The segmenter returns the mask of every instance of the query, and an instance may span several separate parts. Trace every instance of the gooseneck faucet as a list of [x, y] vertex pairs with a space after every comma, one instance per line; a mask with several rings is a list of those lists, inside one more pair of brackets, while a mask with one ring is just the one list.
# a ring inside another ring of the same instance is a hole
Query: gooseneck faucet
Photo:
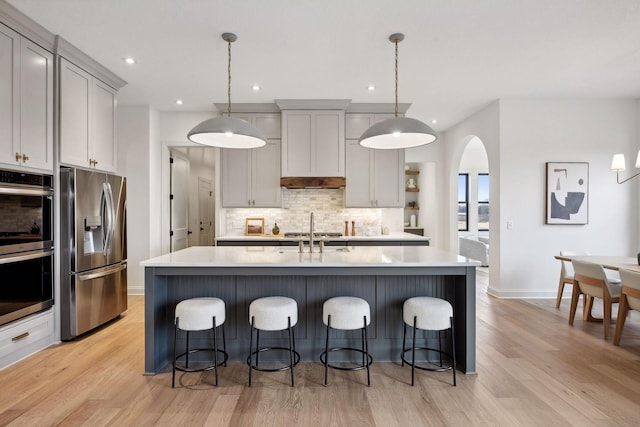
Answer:
[[310, 253], [313, 253], [313, 249], [314, 231], [314, 214], [312, 211], [310, 214], [310, 228], [309, 237], [310, 241], [309, 243]]

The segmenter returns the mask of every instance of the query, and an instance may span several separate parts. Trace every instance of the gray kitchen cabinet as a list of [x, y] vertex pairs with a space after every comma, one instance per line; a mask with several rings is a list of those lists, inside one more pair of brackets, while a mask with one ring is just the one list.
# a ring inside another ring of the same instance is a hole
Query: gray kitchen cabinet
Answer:
[[112, 172], [116, 170], [116, 149], [115, 132], [116, 100], [117, 90], [93, 76], [83, 69], [62, 58], [60, 64], [60, 163], [76, 166], [93, 168]]
[[404, 166], [404, 150], [377, 150], [359, 146], [358, 139], [363, 132], [376, 122], [392, 117], [392, 115], [382, 114], [346, 114], [346, 134], [347, 138], [346, 157], [346, 174], [345, 207], [376, 207], [383, 208], [404, 206], [404, 182], [403, 178]]
[[281, 207], [280, 168], [280, 114], [233, 114], [233, 116], [246, 120], [261, 130], [267, 139], [267, 144], [262, 147], [248, 150], [240, 149], [223, 149], [221, 161], [222, 207]]
[[345, 137], [344, 110], [282, 110], [282, 177], [345, 177]]
[[53, 57], [51, 53], [0, 23], [0, 162], [14, 166], [21, 166], [53, 171]]

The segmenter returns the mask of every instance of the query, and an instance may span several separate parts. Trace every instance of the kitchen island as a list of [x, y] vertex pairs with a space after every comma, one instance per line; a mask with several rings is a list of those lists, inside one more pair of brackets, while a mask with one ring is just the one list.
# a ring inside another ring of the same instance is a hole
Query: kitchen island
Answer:
[[[246, 360], [249, 347], [248, 305], [255, 299], [266, 296], [282, 295], [296, 299], [300, 319], [295, 327], [296, 347], [303, 361], [316, 361], [324, 346], [325, 328], [322, 322], [322, 304], [329, 297], [346, 295], [363, 298], [370, 304], [372, 316], [369, 332], [369, 349], [375, 361], [399, 361], [403, 331], [402, 306], [405, 299], [414, 296], [436, 296], [452, 302], [455, 315], [455, 334], [458, 368], [466, 373], [475, 373], [475, 269], [478, 263], [428, 246], [393, 246], [325, 247], [323, 253], [299, 253], [297, 247], [263, 246], [240, 247], [192, 247], [141, 262], [145, 269], [145, 373], [151, 375], [161, 372], [170, 363], [173, 337], [173, 313], [178, 302], [191, 297], [215, 296], [225, 300], [227, 310], [226, 329], [227, 349], [230, 359]], [[335, 345], [353, 345], [351, 336], [338, 331]], [[423, 339], [436, 346], [437, 332], [428, 332]]]

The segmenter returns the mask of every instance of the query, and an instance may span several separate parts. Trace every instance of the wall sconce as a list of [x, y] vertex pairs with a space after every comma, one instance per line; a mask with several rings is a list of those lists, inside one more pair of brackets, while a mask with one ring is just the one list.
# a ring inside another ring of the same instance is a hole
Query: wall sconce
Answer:
[[[620, 171], [624, 171], [626, 169], [625, 160], [624, 154], [614, 154], [611, 165], [611, 170], [616, 171], [617, 177], [617, 183], [621, 184], [639, 175], [640, 175], [640, 172], [637, 173], [621, 181], [620, 178]], [[640, 152], [639, 150], [636, 162], [635, 167], [640, 169]]]

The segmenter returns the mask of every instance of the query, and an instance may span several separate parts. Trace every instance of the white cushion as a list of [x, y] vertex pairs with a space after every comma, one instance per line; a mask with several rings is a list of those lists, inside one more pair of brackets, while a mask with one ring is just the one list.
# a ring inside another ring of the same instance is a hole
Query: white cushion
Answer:
[[453, 315], [453, 309], [451, 304], [447, 301], [442, 299], [430, 297], [415, 297], [405, 300], [403, 307], [403, 319], [406, 324], [414, 326], [414, 316], [417, 317], [416, 322], [417, 329], [432, 330], [442, 330], [449, 329], [451, 325], [450, 319]]
[[184, 300], [178, 303], [175, 310], [175, 317], [177, 320], [179, 329], [189, 331], [193, 331], [204, 330], [213, 328], [213, 317], [216, 317], [216, 327], [225, 322], [225, 305], [224, 301], [218, 298], [208, 297], [202, 297]]
[[350, 330], [360, 329], [364, 327], [364, 318], [366, 315], [366, 325], [369, 325], [371, 321], [370, 307], [367, 301], [363, 299], [355, 297], [348, 297], [336, 297], [326, 300], [323, 305], [323, 321], [326, 326], [328, 323], [328, 316], [331, 315], [331, 322], [330, 327], [335, 329]]
[[252, 301], [249, 307], [249, 323], [252, 324], [252, 318], [254, 318], [254, 326], [256, 329], [273, 331], [288, 329], [289, 325], [288, 318], [291, 317], [291, 326], [296, 325], [298, 318], [298, 313], [297, 304], [295, 300], [291, 298], [280, 296], [264, 297]]

